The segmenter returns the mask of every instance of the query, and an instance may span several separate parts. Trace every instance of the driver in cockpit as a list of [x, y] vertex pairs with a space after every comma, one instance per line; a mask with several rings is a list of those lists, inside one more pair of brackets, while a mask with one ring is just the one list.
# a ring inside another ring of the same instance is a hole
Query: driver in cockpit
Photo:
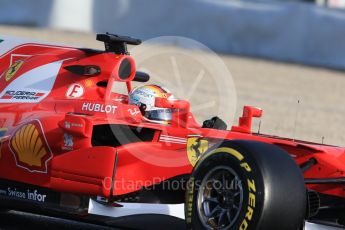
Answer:
[[[175, 109], [167, 108], [161, 108], [155, 106], [156, 98], [164, 98], [170, 100], [174, 100], [176, 99], [170, 91], [164, 87], [156, 85], [143, 85], [145, 86], [140, 86], [133, 89], [129, 94], [129, 104], [137, 105], [139, 107], [142, 114], [146, 119], [152, 122], [157, 123], [166, 124], [170, 124], [172, 119], [172, 115]], [[204, 121], [202, 128], [210, 128], [217, 129], [226, 130], [227, 126], [225, 122], [218, 117], [212, 117], [212, 118]]]
[[175, 99], [173, 95], [166, 88], [156, 85], [143, 85], [145, 86], [140, 86], [133, 89], [129, 94], [129, 104], [133, 104], [138, 106], [143, 116], [150, 121], [157, 123], [166, 124], [171, 124], [173, 109], [167, 108], [160, 108], [155, 106], [155, 102], [156, 98]]

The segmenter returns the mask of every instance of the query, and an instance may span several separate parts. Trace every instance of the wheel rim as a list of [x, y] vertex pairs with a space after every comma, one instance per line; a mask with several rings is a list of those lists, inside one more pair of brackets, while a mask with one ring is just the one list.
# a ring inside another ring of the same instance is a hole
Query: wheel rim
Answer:
[[208, 172], [202, 181], [197, 199], [198, 211], [201, 222], [206, 229], [215, 229], [219, 230], [228, 229], [235, 223], [240, 213], [243, 201], [243, 190], [241, 182], [237, 173], [231, 168], [227, 166], [218, 166]]

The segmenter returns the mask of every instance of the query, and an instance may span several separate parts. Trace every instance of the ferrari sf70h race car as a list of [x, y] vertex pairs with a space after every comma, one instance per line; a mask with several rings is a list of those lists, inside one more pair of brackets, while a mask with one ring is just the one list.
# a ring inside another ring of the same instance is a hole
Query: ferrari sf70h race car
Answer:
[[142, 107], [128, 102], [128, 95], [114, 91], [114, 85], [124, 85], [129, 93], [132, 89], [132, 81], [149, 82], [149, 74], [137, 71], [134, 59], [127, 51], [127, 44], [138, 45], [141, 40], [109, 34], [98, 34], [97, 39], [105, 44], [105, 51], [23, 42], [4, 35], [0, 41], [0, 206], [3, 211], [16, 210], [66, 218], [105, 225], [137, 229], [169, 229], [220, 230], [231, 229], [248, 230], [252, 229], [269, 230], [333, 229], [345, 227], [345, 157], [344, 148], [254, 133], [251, 129], [253, 118], [262, 116], [262, 109], [245, 105], [238, 124], [227, 131], [222, 120], [215, 117], [199, 125], [190, 111], [190, 103], [184, 100], [164, 98], [155, 99], [156, 106], [173, 110], [171, 121], [167, 124], [152, 122], [145, 117]]

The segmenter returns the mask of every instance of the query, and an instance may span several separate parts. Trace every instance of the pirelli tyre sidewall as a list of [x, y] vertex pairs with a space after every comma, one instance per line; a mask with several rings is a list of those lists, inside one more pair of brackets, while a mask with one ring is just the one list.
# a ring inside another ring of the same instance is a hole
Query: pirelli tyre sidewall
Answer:
[[241, 181], [243, 198], [238, 216], [233, 224], [224, 229], [249, 230], [253, 229], [268, 230], [272, 229], [289, 230], [298, 229], [303, 222], [306, 211], [306, 191], [303, 176], [300, 170], [291, 157], [282, 149], [273, 145], [258, 142], [242, 140], [227, 141], [210, 150], [203, 155], [196, 165], [188, 183], [186, 194], [186, 204], [185, 208], [186, 220], [188, 229], [198, 230], [205, 229], [212, 229], [212, 227], [206, 228], [201, 219], [199, 214], [198, 197], [204, 177], [213, 169], [217, 167], [224, 166], [230, 167], [237, 175]]

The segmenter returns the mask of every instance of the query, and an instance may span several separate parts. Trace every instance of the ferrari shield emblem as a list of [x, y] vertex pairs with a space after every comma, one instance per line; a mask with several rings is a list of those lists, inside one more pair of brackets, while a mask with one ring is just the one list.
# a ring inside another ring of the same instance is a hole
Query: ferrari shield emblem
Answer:
[[5, 77], [6, 81], [9, 81], [16, 73], [20, 68], [24, 62], [20, 60], [18, 61], [16, 61], [9, 69], [6, 73]]
[[187, 155], [190, 162], [193, 167], [194, 167], [201, 156], [208, 150], [209, 146], [209, 142], [206, 140], [199, 137], [189, 137], [187, 141]]

